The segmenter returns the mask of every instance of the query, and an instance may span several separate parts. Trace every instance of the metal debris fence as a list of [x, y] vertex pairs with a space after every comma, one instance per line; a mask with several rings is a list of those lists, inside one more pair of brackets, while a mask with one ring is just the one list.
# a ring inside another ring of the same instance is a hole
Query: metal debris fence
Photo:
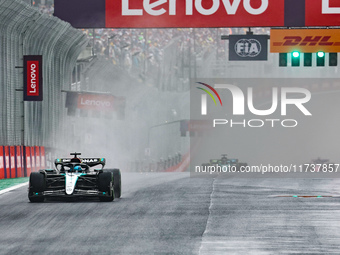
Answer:
[[[70, 90], [71, 78], [71, 73], [76, 63], [77, 58], [88, 42], [85, 35], [59, 19], [42, 13], [36, 8], [32, 7], [20, 0], [0, 0], [0, 117], [0, 145], [15, 145], [55, 147], [59, 136], [61, 136], [63, 131], [60, 124], [65, 116], [65, 111], [62, 89]], [[15, 91], [23, 88], [23, 68], [15, 68], [23, 66], [23, 55], [43, 55], [43, 71], [44, 93], [42, 102], [25, 102], [23, 107], [23, 91]]]

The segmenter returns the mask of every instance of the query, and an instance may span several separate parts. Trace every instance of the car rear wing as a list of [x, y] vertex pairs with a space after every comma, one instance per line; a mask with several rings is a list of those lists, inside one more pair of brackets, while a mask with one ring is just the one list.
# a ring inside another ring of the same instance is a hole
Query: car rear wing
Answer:
[[102, 165], [102, 167], [104, 167], [106, 162], [105, 158], [80, 158], [82, 159], [76, 158], [59, 158], [55, 160], [55, 164], [56, 166], [61, 164], [61, 165], [69, 163], [80, 163], [88, 165], [89, 167], [93, 167], [98, 165]]

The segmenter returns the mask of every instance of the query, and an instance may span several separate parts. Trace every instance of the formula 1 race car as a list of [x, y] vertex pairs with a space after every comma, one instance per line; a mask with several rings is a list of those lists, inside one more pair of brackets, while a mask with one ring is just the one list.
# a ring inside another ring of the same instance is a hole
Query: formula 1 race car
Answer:
[[[55, 160], [55, 169], [45, 169], [38, 172], [32, 172], [30, 176], [29, 183], [28, 197], [31, 202], [43, 202], [46, 197], [98, 197], [100, 201], [108, 202], [121, 197], [121, 173], [119, 169], [103, 169], [105, 165], [105, 158], [85, 158], [81, 159], [76, 157], [82, 153], [70, 153], [75, 157], [71, 158], [59, 158]], [[102, 166], [98, 169], [93, 169], [91, 168], [99, 165]]]
[[239, 163], [239, 160], [237, 159], [231, 159], [227, 158], [227, 154], [222, 154], [221, 157], [222, 155], [221, 159], [211, 159], [209, 163], [205, 163], [201, 165], [204, 167], [209, 166], [215, 166], [217, 165], [222, 167], [225, 166], [234, 166], [237, 168], [235, 169], [240, 169], [241, 166], [247, 166], [247, 163]]

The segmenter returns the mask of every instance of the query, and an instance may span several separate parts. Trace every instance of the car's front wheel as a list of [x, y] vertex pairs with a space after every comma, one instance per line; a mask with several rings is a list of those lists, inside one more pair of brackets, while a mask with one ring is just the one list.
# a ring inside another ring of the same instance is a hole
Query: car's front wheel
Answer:
[[28, 197], [31, 203], [32, 202], [42, 202], [44, 201], [44, 197], [40, 194], [38, 194], [44, 191], [45, 191], [46, 185], [45, 174], [40, 172], [34, 172], [30, 174], [29, 184], [29, 188]]

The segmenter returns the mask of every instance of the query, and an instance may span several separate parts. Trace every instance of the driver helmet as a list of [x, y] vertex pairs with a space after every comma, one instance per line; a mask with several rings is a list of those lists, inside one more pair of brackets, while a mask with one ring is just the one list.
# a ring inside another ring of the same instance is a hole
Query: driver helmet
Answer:
[[82, 170], [81, 166], [75, 166], [74, 169], [74, 171], [82, 171]]

